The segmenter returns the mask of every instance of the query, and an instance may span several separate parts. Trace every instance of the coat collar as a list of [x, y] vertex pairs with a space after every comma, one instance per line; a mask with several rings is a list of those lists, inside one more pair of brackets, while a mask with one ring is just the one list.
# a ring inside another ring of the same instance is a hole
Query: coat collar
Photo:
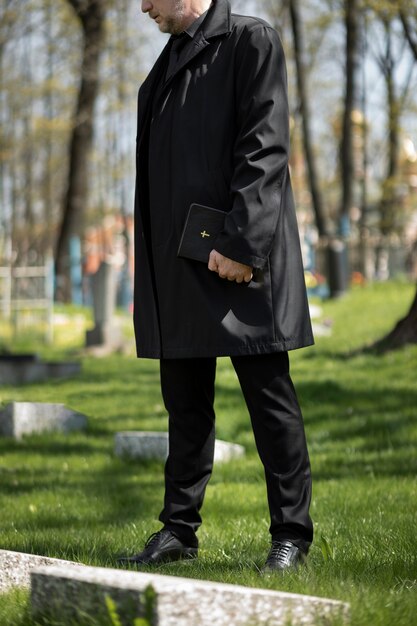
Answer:
[[208, 12], [207, 16], [202, 25], [201, 30], [204, 34], [205, 39], [209, 39], [213, 37], [220, 36], [229, 33], [231, 29], [230, 23], [231, 21], [231, 8], [229, 0], [213, 0], [213, 3]]
[[190, 43], [188, 43], [186, 47], [179, 63], [175, 67], [175, 69], [171, 75], [166, 81], [163, 87], [164, 90], [172, 81], [180, 71], [194, 59], [203, 49], [209, 45], [209, 41], [205, 38], [203, 30], [199, 30]]
[[[201, 28], [193, 38], [191, 45], [187, 46], [186, 53], [180, 64], [176, 67], [175, 71], [165, 83], [163, 87], [164, 91], [171, 83], [178, 73], [182, 69], [205, 48], [209, 45], [211, 39], [216, 37], [225, 35], [231, 31], [231, 9], [229, 0], [213, 0], [213, 4], [210, 8]], [[139, 143], [141, 143], [145, 133], [150, 106], [150, 97], [156, 86], [162, 78], [169, 56], [170, 44], [168, 41], [143, 84], [140, 90], [140, 96], [142, 99], [142, 108], [143, 113], [138, 120], [139, 124]]]
[[[210, 43], [210, 39], [215, 37], [224, 35], [230, 32], [231, 28], [231, 9], [229, 0], [214, 0], [199, 31], [193, 39], [191, 45], [187, 46], [186, 53], [174, 72], [164, 85], [164, 89], [173, 79], [178, 73], [185, 66]], [[151, 91], [160, 75], [160, 69], [166, 62], [169, 55], [169, 41], [164, 48], [148, 76], [142, 86], [142, 91]]]
[[187, 46], [185, 53], [181, 59], [181, 62], [176, 66], [175, 70], [165, 83], [164, 90], [175, 78], [178, 73], [186, 66], [204, 49], [209, 45], [210, 39], [230, 33], [231, 9], [229, 0], [213, 0], [213, 3], [209, 10], [205, 19], [200, 29], [193, 38], [191, 45]]

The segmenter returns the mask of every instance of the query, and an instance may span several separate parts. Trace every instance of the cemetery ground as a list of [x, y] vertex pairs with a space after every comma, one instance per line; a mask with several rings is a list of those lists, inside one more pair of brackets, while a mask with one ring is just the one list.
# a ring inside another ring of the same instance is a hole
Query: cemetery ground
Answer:
[[[356, 288], [340, 300], [321, 303], [324, 319], [332, 319], [332, 336], [317, 338], [316, 346], [292, 353], [292, 373], [304, 414], [314, 480], [312, 515], [315, 525], [315, 537], [307, 567], [283, 576], [262, 577], [258, 574], [269, 548], [268, 519], [263, 472], [256, 451], [248, 417], [229, 359], [219, 359], [217, 379], [217, 437], [246, 446], [246, 457], [215, 467], [202, 512], [204, 523], [199, 532], [200, 556], [195, 562], [170, 564], [157, 569], [162, 573], [335, 598], [351, 603], [352, 626], [411, 626], [417, 623], [417, 345], [381, 356], [365, 353], [349, 356], [349, 352], [382, 336], [408, 309], [416, 286], [401, 281]], [[88, 432], [29, 436], [18, 442], [6, 438], [0, 439], [0, 548], [51, 556], [99, 566], [115, 567], [115, 556], [137, 552], [150, 534], [161, 526], [157, 519], [163, 496], [163, 464], [159, 462], [125, 462], [113, 456], [114, 433], [124, 430], [166, 430], [167, 422], [159, 391], [157, 362], [135, 360], [133, 348], [129, 354], [116, 354], [104, 358], [82, 357], [82, 373], [71, 379], [27, 386], [0, 388], [0, 404], [16, 401], [60, 402], [89, 416]], [[83, 310], [63, 309], [69, 322], [56, 329], [56, 346], [39, 352], [47, 358], [74, 357], [74, 344], [83, 345], [86, 325]], [[28, 609], [29, 591], [17, 590], [0, 596], [0, 626], [33, 626]], [[30, 336], [16, 346], [23, 351], [38, 347]]]

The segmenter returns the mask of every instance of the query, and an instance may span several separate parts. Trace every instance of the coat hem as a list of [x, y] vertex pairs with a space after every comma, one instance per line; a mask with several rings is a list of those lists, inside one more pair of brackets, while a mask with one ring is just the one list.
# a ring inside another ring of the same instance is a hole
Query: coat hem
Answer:
[[137, 348], [137, 357], [142, 358], [157, 359], [164, 358], [168, 359], [187, 358], [204, 358], [230, 356], [235, 356], [256, 355], [287, 351], [298, 349], [314, 345], [314, 339], [312, 335], [308, 335], [300, 340], [299, 338], [264, 344], [250, 344], [239, 346], [234, 346], [229, 348], [224, 346], [217, 348], [213, 346], [209, 346], [205, 348], [199, 346], [198, 350], [189, 347], [166, 349], [162, 351], [151, 349], [149, 350]]

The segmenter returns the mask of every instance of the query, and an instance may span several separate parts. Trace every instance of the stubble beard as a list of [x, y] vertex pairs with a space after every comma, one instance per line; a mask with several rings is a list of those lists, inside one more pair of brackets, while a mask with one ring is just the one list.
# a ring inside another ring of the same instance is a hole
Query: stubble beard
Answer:
[[172, 14], [165, 19], [159, 26], [160, 31], [166, 33], [178, 35], [184, 31], [183, 22], [185, 10], [185, 4], [184, 0], [176, 0], [174, 5]]

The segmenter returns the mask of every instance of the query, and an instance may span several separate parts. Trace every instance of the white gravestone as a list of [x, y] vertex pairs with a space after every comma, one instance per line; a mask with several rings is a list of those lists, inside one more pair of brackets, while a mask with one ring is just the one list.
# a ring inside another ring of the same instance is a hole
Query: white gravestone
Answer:
[[[117, 433], [115, 437], [115, 455], [122, 458], [142, 460], [166, 460], [168, 453], [168, 434], [161, 432], [131, 431]], [[230, 460], [243, 457], [245, 454], [245, 448], [240, 445], [216, 439], [215, 444], [214, 461], [218, 463], [230, 461]]]
[[9, 591], [13, 588], [18, 587], [30, 587], [30, 572], [34, 569], [43, 566], [75, 566], [80, 567], [83, 565], [67, 561], [54, 558], [23, 553], [7, 550], [0, 550], [0, 594]]
[[115, 603], [120, 623], [131, 626], [135, 619], [145, 615], [146, 598], [153, 594], [151, 617], [151, 626], [246, 626], [254, 624], [258, 626], [314, 626], [333, 623], [331, 619], [338, 619], [338, 624], [348, 623], [350, 609], [346, 604], [328, 599], [206, 581], [169, 576], [112, 569], [87, 567], [71, 569], [57, 568], [40, 568], [31, 572], [31, 605], [33, 618], [45, 617], [77, 622], [81, 615], [104, 619], [108, 613], [105, 600], [109, 598]]
[[115, 323], [114, 315], [116, 300], [116, 284], [115, 267], [108, 262], [102, 262], [96, 274], [92, 277], [93, 285], [93, 303], [94, 319], [95, 325], [93, 329], [87, 331], [86, 336], [86, 343], [87, 347], [101, 345], [118, 345], [121, 341], [121, 337], [120, 330]]
[[13, 437], [19, 440], [23, 435], [32, 434], [38, 434], [46, 432], [61, 432], [65, 433], [77, 430], [84, 430], [87, 425], [87, 420], [86, 416], [66, 407], [62, 404], [22, 402], [12, 402], [0, 411], [0, 436], [4, 436]]

